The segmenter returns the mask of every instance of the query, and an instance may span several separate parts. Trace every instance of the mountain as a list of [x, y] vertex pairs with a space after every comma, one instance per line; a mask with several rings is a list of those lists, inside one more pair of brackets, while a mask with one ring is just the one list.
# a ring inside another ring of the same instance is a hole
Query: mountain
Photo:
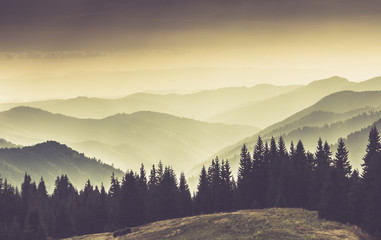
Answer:
[[141, 93], [134, 94], [118, 99], [109, 99], [81, 97], [63, 100], [52, 100], [32, 102], [14, 103], [0, 104], [0, 110], [3, 111], [19, 106], [28, 106], [41, 109], [55, 113], [81, 118], [102, 118], [119, 113], [131, 113], [139, 111], [149, 111], [160, 112], [178, 116], [202, 120], [208, 119], [214, 115], [224, 111], [229, 108], [237, 107], [243, 104], [259, 101], [271, 97], [299, 88], [299, 85], [281, 86], [276, 86], [268, 84], [263, 84], [252, 87], [234, 87], [203, 91], [185, 95], [175, 94], [169, 94], [163, 95], [159, 94]]
[[13, 148], [22, 147], [11, 142], [7, 141], [4, 139], [0, 138], [0, 148]]
[[[302, 110], [318, 101], [322, 98], [333, 93], [346, 90], [359, 91], [368, 91], [381, 90], [381, 77], [376, 78], [361, 82], [358, 83], [350, 82], [346, 79], [338, 77], [334, 77], [322, 80], [314, 81], [309, 84], [308, 85], [280, 95], [261, 101], [241, 107], [231, 109], [216, 115], [208, 120], [219, 122], [256, 126], [262, 128], [267, 127], [292, 115], [297, 112]], [[338, 104], [333, 104], [333, 108]], [[325, 106], [328, 110], [328, 105]]]
[[[192, 239], [196, 240], [207, 239], [291, 239], [295, 240], [302, 239], [323, 239], [327, 240], [340, 239], [350, 239], [354, 240], [363, 239], [374, 239], [359, 228], [354, 226], [347, 225], [335, 222], [318, 219], [316, 212], [301, 209], [273, 208], [272, 209], [250, 210], [243, 210], [235, 212], [210, 214], [160, 221], [141, 226], [131, 228], [131, 233], [117, 237], [117, 239], [144, 239], [148, 240], [165, 239]], [[73, 237], [66, 240], [87, 240], [94, 239], [101, 240], [114, 239], [113, 233], [102, 233], [89, 235]]]
[[271, 98], [244, 106], [228, 110], [223, 113], [217, 114], [209, 120], [211, 121], [257, 126], [263, 128], [271, 125], [313, 104], [323, 97], [327, 95], [349, 87], [356, 83], [350, 82], [346, 79], [338, 77], [333, 77], [331, 78], [312, 82], [306, 86], [294, 90]]
[[[212, 157], [217, 156], [221, 159], [229, 159], [234, 173], [238, 167], [239, 163], [239, 155], [243, 144], [247, 145], [248, 149], [252, 152], [259, 135], [266, 141], [269, 141], [272, 136], [276, 138], [283, 136], [288, 147], [291, 141], [295, 143], [301, 138], [307, 150], [314, 152], [316, 147], [318, 138], [320, 137], [332, 144], [332, 151], [335, 152], [335, 143], [339, 137], [345, 138], [350, 134], [363, 128], [367, 128], [381, 118], [381, 91], [372, 91], [362, 92], [344, 91], [331, 94], [323, 98], [319, 101], [311, 106], [277, 123], [270, 126], [256, 134], [255, 134], [219, 151], [213, 155], [205, 162], [195, 166], [188, 174], [188, 176], [197, 176], [200, 168], [203, 164], [208, 165]], [[349, 154], [349, 158], [355, 169], [360, 167], [361, 161], [366, 145], [366, 138], [365, 141], [360, 141], [355, 144], [348, 145]]]
[[140, 168], [140, 163], [144, 163], [147, 168], [161, 160], [165, 163], [173, 165], [174, 169], [185, 170], [209, 156], [214, 152], [256, 131], [252, 127], [207, 123], [190, 119], [177, 117], [167, 114], [152, 112], [138, 112], [131, 114], [118, 114], [102, 119], [80, 119], [59, 114], [55, 114], [39, 109], [28, 107], [18, 107], [0, 113], [0, 135], [9, 140], [26, 145], [49, 140], [58, 141], [85, 153], [89, 156], [100, 158], [109, 164], [113, 163], [118, 167], [125, 169], [129, 168], [136, 169]]
[[70, 180], [78, 189], [82, 189], [87, 180], [90, 179], [93, 184], [99, 186], [103, 183], [107, 190], [110, 185], [110, 178], [113, 172], [120, 178], [123, 176], [123, 172], [109, 165], [103, 163], [95, 159], [91, 159], [80, 153], [60, 143], [52, 141], [37, 144], [37, 145], [19, 148], [12, 148], [0, 149], [0, 173], [2, 178], [7, 178], [8, 182], [15, 186], [19, 186], [19, 184], [23, 182], [25, 173], [30, 174], [33, 180], [38, 182], [42, 176], [50, 193], [53, 190], [55, 181], [57, 177], [63, 174], [67, 174]]

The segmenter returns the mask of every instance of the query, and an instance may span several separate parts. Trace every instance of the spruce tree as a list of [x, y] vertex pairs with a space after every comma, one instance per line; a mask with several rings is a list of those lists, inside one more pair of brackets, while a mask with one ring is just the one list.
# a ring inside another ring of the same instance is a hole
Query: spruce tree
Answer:
[[253, 160], [251, 177], [252, 179], [250, 185], [252, 186], [251, 189], [252, 193], [251, 200], [251, 208], [262, 208], [266, 206], [267, 195], [267, 191], [269, 176], [269, 150], [267, 142], [264, 145], [260, 136], [259, 135], [255, 149], [254, 147]]
[[159, 219], [175, 218], [180, 216], [181, 205], [180, 196], [180, 192], [179, 192], [177, 179], [172, 167], [166, 166], [164, 170], [163, 176], [158, 188], [158, 201]]
[[324, 147], [321, 138], [319, 138], [317, 148], [315, 153], [313, 171], [311, 174], [311, 180], [309, 190], [309, 198], [308, 209], [315, 210], [317, 209], [320, 201], [322, 189], [323, 189], [323, 184], [327, 174], [330, 162], [330, 150], [329, 145], [325, 141]]
[[368, 142], [366, 149], [366, 153], [363, 159], [363, 161], [364, 161], [362, 165], [363, 169], [362, 177], [363, 177], [365, 183], [367, 183], [367, 181], [371, 181], [368, 176], [368, 169], [371, 162], [371, 161], [376, 154], [381, 151], [381, 147], [380, 138], [378, 130], [375, 125], [373, 125], [369, 133]]
[[232, 210], [233, 204], [233, 195], [234, 185], [231, 174], [232, 174], [230, 167], [229, 161], [227, 159], [226, 161], [222, 160], [221, 169], [222, 192], [221, 197], [222, 204], [222, 208], [224, 211], [228, 211]]
[[297, 144], [296, 149], [291, 160], [292, 160], [293, 170], [293, 185], [294, 185], [292, 202], [290, 202], [291, 206], [296, 207], [306, 207], [308, 198], [309, 178], [309, 172], [306, 152], [301, 140], [299, 140]]
[[381, 153], [377, 152], [369, 159], [368, 172], [367, 171], [368, 177], [368, 182], [364, 183], [369, 185], [365, 189], [365, 210], [366, 208], [364, 219], [364, 225], [366, 230], [373, 234], [378, 238], [381, 238], [381, 177]]
[[333, 161], [333, 167], [337, 170], [341, 177], [343, 177], [347, 178], [350, 176], [351, 172], [351, 166], [348, 159], [348, 151], [343, 140], [343, 138], [339, 138], [338, 143], [337, 151], [335, 155], [335, 157]]
[[183, 216], [188, 216], [192, 214], [192, 201], [190, 192], [189, 187], [186, 180], [184, 173], [182, 172], [180, 176], [180, 182], [179, 187], [180, 195], [181, 207], [180, 216], [185, 217]]
[[365, 208], [363, 200], [363, 190], [361, 182], [361, 179], [357, 170], [354, 170], [351, 175], [350, 180], [350, 186], [349, 191], [346, 198], [346, 206], [348, 210], [347, 219], [348, 222], [355, 225], [360, 226], [361, 223], [362, 225], [363, 220], [364, 210]]
[[278, 153], [278, 148], [276, 144], [275, 140], [272, 136], [270, 143], [269, 158], [269, 180], [267, 194], [267, 200], [266, 205], [267, 207], [271, 207], [275, 206], [275, 203], [279, 195], [280, 187], [280, 179], [279, 179], [281, 168], [281, 164], [280, 157]]
[[251, 181], [252, 177], [251, 175], [252, 167], [251, 157], [246, 147], [246, 145], [243, 145], [240, 156], [240, 163], [238, 171], [238, 180], [237, 184], [239, 200], [239, 204], [240, 208], [245, 209], [249, 208], [252, 201]]
[[210, 211], [210, 190], [209, 183], [206, 171], [205, 166], [203, 166], [199, 177], [199, 180], [197, 188], [197, 193], [195, 202], [196, 206], [196, 210], [198, 214], [203, 213], [209, 213]]
[[350, 189], [349, 180], [349, 174], [351, 174], [351, 167], [348, 161], [348, 152], [346, 149], [344, 142], [341, 137], [338, 141], [337, 151], [333, 160], [333, 165], [329, 171], [323, 188], [320, 205], [319, 206], [319, 216], [327, 219], [339, 221], [343, 222], [348, 221], [349, 217], [347, 201], [347, 195]]

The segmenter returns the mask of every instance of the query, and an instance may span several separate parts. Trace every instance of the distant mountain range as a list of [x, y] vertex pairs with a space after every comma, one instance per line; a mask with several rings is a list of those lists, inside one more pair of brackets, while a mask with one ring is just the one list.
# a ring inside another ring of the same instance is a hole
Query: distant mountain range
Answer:
[[120, 178], [124, 175], [122, 171], [111, 166], [103, 163], [95, 159], [91, 159], [80, 153], [62, 144], [53, 141], [49, 141], [32, 146], [19, 148], [0, 148], [0, 173], [2, 178], [7, 178], [7, 182], [15, 186], [20, 186], [24, 179], [24, 175], [26, 172], [31, 175], [32, 179], [38, 183], [41, 177], [43, 177], [48, 190], [52, 192], [56, 178], [62, 174], [67, 174], [70, 180], [78, 189], [82, 189], [88, 179], [95, 185], [99, 186], [103, 183], [107, 190], [110, 185], [110, 177], [114, 171], [116, 177]]
[[[170, 164], [178, 171], [187, 171], [187, 176], [196, 178], [203, 164], [208, 165], [213, 156], [230, 160], [233, 172], [237, 171], [241, 146], [246, 143], [251, 153], [259, 135], [267, 142], [272, 137], [284, 136], [288, 147], [291, 141], [297, 142], [300, 138], [308, 150], [314, 153], [319, 136], [329, 142], [334, 153], [338, 137], [344, 137], [350, 152], [349, 157], [354, 168], [360, 168], [370, 125], [375, 124], [381, 128], [381, 90], [381, 77], [357, 83], [338, 77], [315, 81], [305, 86], [292, 85], [283, 87], [264, 84], [250, 88], [236, 87], [205, 91], [185, 95], [173, 94], [162, 95], [158, 94], [139, 93], [118, 99], [108, 99], [80, 97], [66, 100], [51, 100], [35, 102], [0, 104], [0, 131], [0, 148], [18, 148], [17, 144], [32, 145], [50, 140], [58, 141], [91, 157], [95, 157], [124, 170], [129, 169], [137, 170], [143, 162], [148, 170], [152, 164], [161, 160], [166, 164]], [[260, 131], [252, 125], [265, 128]]]
[[[0, 110], [3, 111], [19, 106], [28, 106], [38, 108], [55, 113], [59, 113], [64, 115], [81, 118], [103, 118], [120, 113], [131, 113], [139, 111], [151, 111], [165, 113], [173, 115], [201, 120], [207, 120], [213, 116], [228, 109], [263, 100], [284, 93], [294, 90], [300, 87], [299, 85], [281, 86], [277, 86], [266, 84], [262, 84], [252, 87], [234, 87], [203, 91], [191, 94], [182, 95], [178, 94], [169, 94], [163, 95], [159, 94], [141, 93], [134, 94], [118, 99], [109, 99], [81, 97], [64, 100], [52, 100], [32, 102], [12, 103], [0, 104]], [[254, 123], [249, 125], [255, 126]]]
[[244, 139], [210, 156], [210, 158], [202, 164], [197, 165], [191, 170], [189, 175], [196, 175], [203, 164], [208, 165], [212, 156], [219, 156], [220, 159], [230, 159], [234, 172], [238, 167], [240, 150], [243, 144], [246, 144], [251, 152], [257, 141], [259, 134], [265, 141], [269, 141], [272, 136], [276, 138], [283, 135], [288, 147], [291, 141], [297, 142], [300, 138], [308, 150], [314, 152], [316, 148], [318, 138], [320, 137], [324, 140], [327, 140], [332, 146], [332, 153], [336, 151], [336, 142], [339, 137], [346, 138], [345, 142], [348, 142], [349, 158], [355, 169], [360, 167], [365, 150], [370, 126], [375, 123], [381, 127], [381, 91], [369, 91], [363, 92], [343, 91], [328, 95], [313, 105], [277, 123], [272, 125], [252, 136]]
[[285, 93], [260, 101], [244, 106], [232, 108], [209, 119], [211, 121], [215, 121], [245, 125], [249, 125], [264, 128], [272, 125], [315, 103], [325, 96], [336, 92], [345, 90], [364, 91], [381, 90], [381, 77], [372, 79], [358, 83], [351, 82], [344, 78], [336, 77], [322, 80], [314, 81], [307, 85]]
[[223, 147], [231, 144], [255, 132], [254, 128], [245, 126], [227, 125], [215, 123], [206, 123], [190, 119], [177, 117], [167, 114], [152, 112], [138, 112], [131, 114], [118, 114], [102, 119], [80, 119], [59, 114], [55, 114], [39, 109], [28, 107], [19, 107], [0, 113], [0, 136], [13, 142], [28, 145], [49, 140], [59, 141], [89, 156], [99, 158], [108, 163], [124, 169], [138, 169], [142, 162], [148, 167], [161, 160], [167, 164], [171, 164], [176, 169], [184, 171], [206, 158]]

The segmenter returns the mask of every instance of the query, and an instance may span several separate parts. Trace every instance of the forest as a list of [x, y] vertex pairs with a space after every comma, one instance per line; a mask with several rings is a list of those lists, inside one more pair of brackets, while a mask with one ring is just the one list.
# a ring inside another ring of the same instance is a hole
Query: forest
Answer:
[[374, 125], [370, 130], [361, 172], [352, 169], [348, 159], [348, 152], [344, 140], [340, 137], [334, 154], [326, 141], [318, 140], [315, 154], [306, 151], [301, 140], [287, 149], [283, 138], [279, 137], [278, 142], [273, 137], [270, 142], [265, 142], [259, 137], [252, 153], [243, 145], [240, 156], [240, 164], [236, 179], [234, 179], [228, 160], [220, 160], [216, 157], [210, 166], [201, 168], [197, 192], [191, 193], [184, 174], [178, 179], [172, 167], [163, 165], [160, 161], [157, 166], [153, 165], [147, 173], [143, 164], [139, 172], [127, 171], [122, 179], [118, 179], [114, 174], [110, 177], [111, 185], [107, 192], [103, 185], [94, 187], [89, 180], [79, 192], [65, 174], [56, 178], [54, 191], [49, 195], [42, 177], [37, 184], [26, 172], [20, 189], [7, 183], [7, 179], [0, 178], [0, 239], [45, 239], [49, 237], [60, 238], [86, 234], [113, 231], [123, 228], [136, 226], [154, 221], [207, 213], [235, 211], [242, 209], [252, 209], [277, 207], [286, 208], [301, 208], [317, 211], [320, 218], [353, 224], [361, 227], [375, 236], [381, 237], [381, 144], [378, 130]]

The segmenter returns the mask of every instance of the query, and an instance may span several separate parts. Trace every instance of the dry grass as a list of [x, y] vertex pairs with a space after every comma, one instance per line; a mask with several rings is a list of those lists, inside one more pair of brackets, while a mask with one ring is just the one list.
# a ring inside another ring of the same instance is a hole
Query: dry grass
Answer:
[[370, 236], [363, 232], [360, 228], [343, 224], [318, 219], [316, 212], [299, 209], [287, 209], [271, 208], [273, 209], [253, 210], [245, 210], [229, 213], [221, 213], [160, 221], [137, 227], [132, 228], [132, 233], [124, 236], [113, 238], [112, 233], [107, 233], [83, 236], [71, 238], [73, 240], [107, 240], [111, 239], [126, 240], [140, 240], [145, 239], [149, 240], [166, 239], [180, 240], [189, 239], [195, 240], [212, 239], [228, 240], [233, 239], [270, 239], [295, 240], [299, 239], [308, 240], [338, 239], [361, 240], [371, 239]]

